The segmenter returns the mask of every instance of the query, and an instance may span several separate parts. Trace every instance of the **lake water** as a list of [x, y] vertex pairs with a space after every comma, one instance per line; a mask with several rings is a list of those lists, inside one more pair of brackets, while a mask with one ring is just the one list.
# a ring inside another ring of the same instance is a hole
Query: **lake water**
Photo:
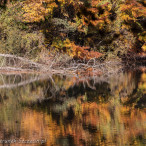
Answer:
[[54, 75], [49, 78], [49, 75], [17, 74], [0, 74], [0, 143], [7, 145], [9, 143], [20, 146], [27, 142], [28, 145], [59, 146], [93, 146], [104, 145], [111, 146], [109, 145], [118, 146], [131, 145], [142, 146], [146, 145], [146, 77], [146, 73], [144, 68], [124, 71], [105, 77], [99, 76], [89, 77]]

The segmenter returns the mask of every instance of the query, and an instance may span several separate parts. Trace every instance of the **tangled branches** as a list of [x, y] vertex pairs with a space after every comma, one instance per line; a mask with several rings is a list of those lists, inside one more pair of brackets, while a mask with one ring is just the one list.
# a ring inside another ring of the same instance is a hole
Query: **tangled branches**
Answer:
[[23, 71], [21, 72], [26, 71], [38, 71], [45, 70], [45, 65], [40, 64], [27, 59], [22, 57], [14, 56], [16, 55], [4, 54], [0, 54], [0, 70], [9, 71]]
[[94, 75], [99, 75], [107, 73], [110, 74], [116, 72], [123, 66], [121, 65], [119, 66], [120, 63], [114, 62], [115, 61], [110, 61], [105, 63], [101, 63], [98, 59], [97, 61], [96, 58], [93, 58], [88, 61], [75, 60], [70, 58], [66, 58], [65, 56], [62, 56], [62, 58], [57, 55], [52, 59], [52, 58], [48, 58], [47, 63], [37, 63], [35, 62], [22, 57], [18, 57], [14, 55], [4, 54], [0, 54], [0, 70], [4, 72], [8, 72], [12, 71], [19, 72], [26, 72], [24, 73], [31, 72], [36, 72], [54, 74], [59, 74], [57, 73], [64, 74], [71, 74]]

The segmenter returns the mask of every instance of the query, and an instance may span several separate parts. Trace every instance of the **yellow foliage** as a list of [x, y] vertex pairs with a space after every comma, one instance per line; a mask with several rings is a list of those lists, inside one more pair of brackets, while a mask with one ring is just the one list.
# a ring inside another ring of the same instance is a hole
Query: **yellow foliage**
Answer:
[[142, 46], [142, 49], [145, 53], [146, 51], [146, 43]]
[[55, 4], [54, 0], [43, 0], [45, 1], [37, 0], [28, 0], [24, 2], [24, 4], [23, 9], [25, 13], [23, 15], [25, 23], [26, 22], [38, 22], [45, 19], [43, 18], [49, 14], [52, 14], [54, 6], [55, 7], [57, 7], [56, 2]]
[[139, 89], [145, 90], [144, 91], [145, 94], [146, 92], [146, 73], [143, 73], [141, 76], [141, 77], [140, 81], [138, 85]]
[[53, 42], [51, 46], [52, 47], [58, 50], [59, 51], [60, 49], [60, 51], [64, 49], [62, 48], [66, 49], [64, 50], [65, 52], [66, 53], [73, 58], [87, 59], [88, 60], [92, 58], [97, 58], [101, 56], [102, 54], [97, 52], [91, 51], [89, 51], [89, 47], [84, 47], [76, 45], [75, 44], [74, 42], [71, 42], [68, 38], [66, 39], [63, 41], [62, 41], [58, 39], [54, 41]]

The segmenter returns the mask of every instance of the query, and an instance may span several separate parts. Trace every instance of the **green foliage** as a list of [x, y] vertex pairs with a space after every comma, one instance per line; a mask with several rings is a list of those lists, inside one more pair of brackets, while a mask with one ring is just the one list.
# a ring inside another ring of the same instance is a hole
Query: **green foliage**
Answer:
[[[37, 31], [30, 32], [29, 26], [28, 26], [24, 24], [20, 21], [20, 15], [21, 11], [20, 10], [21, 6], [20, 4], [18, 5], [19, 4], [8, 7], [8, 9], [3, 12], [0, 18], [0, 52], [3, 53], [8, 53], [15, 54], [23, 56], [27, 54], [29, 58], [30, 57], [36, 57], [36, 56], [43, 46], [42, 44], [43, 42], [43, 34]], [[17, 10], [17, 14], [16, 12]]]
[[69, 32], [75, 32], [77, 28], [77, 26], [73, 26], [70, 21], [69, 23], [67, 20], [58, 18], [54, 18], [53, 20], [52, 18], [52, 21], [54, 24], [55, 25], [59, 27], [59, 26], [63, 26], [63, 29], [59, 31], [66, 32], [66, 33]]

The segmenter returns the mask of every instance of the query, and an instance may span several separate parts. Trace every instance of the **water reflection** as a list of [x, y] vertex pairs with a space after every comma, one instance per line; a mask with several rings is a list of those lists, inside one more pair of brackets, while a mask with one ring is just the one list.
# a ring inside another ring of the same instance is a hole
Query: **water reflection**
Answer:
[[[86, 78], [70, 77], [55, 75], [50, 79], [46, 76], [34, 75], [1, 75], [0, 82], [0, 139], [14, 139], [37, 140], [45, 139], [48, 141], [44, 145], [120, 145], [145, 145], [145, 134], [146, 126], [145, 122], [146, 118], [145, 108], [146, 100], [146, 73], [143, 71], [126, 71], [102, 80], [99, 78]], [[34, 145], [41, 145], [40, 143]], [[17, 143], [16, 145], [22, 145]]]

